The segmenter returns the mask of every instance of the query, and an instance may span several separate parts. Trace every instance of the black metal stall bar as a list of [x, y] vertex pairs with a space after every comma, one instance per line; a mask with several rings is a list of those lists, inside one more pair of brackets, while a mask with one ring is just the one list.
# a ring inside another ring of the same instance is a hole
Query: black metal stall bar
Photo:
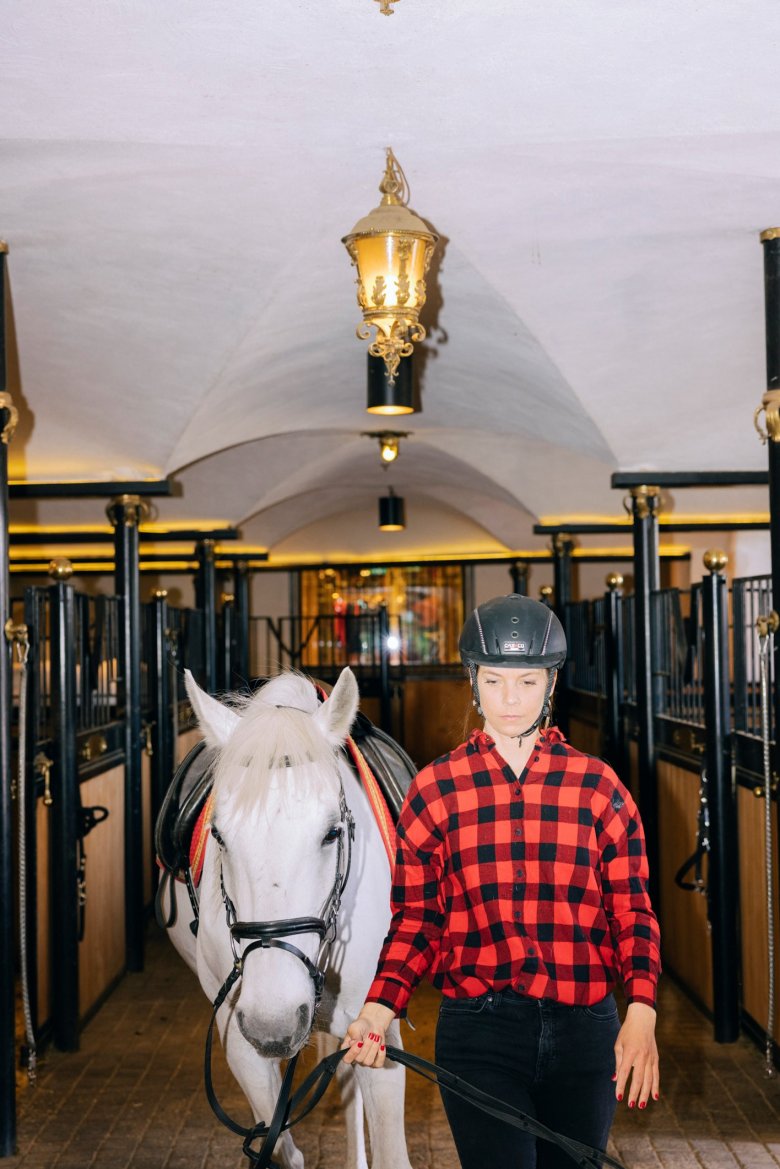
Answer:
[[[758, 414], [764, 413], [766, 431], [759, 431], [768, 448], [768, 466], [773, 610], [780, 615], [780, 228], [775, 227], [763, 231], [760, 237], [763, 248], [764, 272], [767, 389], [755, 414], [755, 421], [758, 429]], [[778, 656], [780, 637], [773, 638], [773, 659], [771, 676], [774, 680], [772, 703], [775, 729], [780, 726], [780, 662]], [[778, 759], [778, 743], [774, 742], [773, 769], [780, 770]], [[780, 801], [778, 801], [778, 815], [780, 818]]]
[[245, 687], [250, 682], [250, 588], [251, 578], [249, 568], [246, 561], [237, 559], [234, 564], [235, 630], [232, 687], [237, 688]]
[[650, 893], [656, 903], [659, 884], [659, 843], [655, 732], [655, 699], [653, 669], [653, 641], [652, 596], [660, 587], [657, 511], [660, 491], [657, 486], [642, 485], [631, 489], [632, 513], [634, 529], [634, 594], [636, 698], [638, 721], [638, 800], [645, 830], [650, 872]]
[[52, 997], [54, 1042], [61, 1050], [74, 1051], [79, 1048], [79, 923], [77, 851], [79, 828], [79, 783], [76, 741], [77, 708], [76, 695], [76, 618], [74, 589], [67, 582], [71, 567], [65, 563], [54, 569], [55, 581], [50, 587], [51, 653], [51, 702], [54, 779], [52, 785], [52, 859], [51, 904], [52, 936], [51, 968], [53, 972]]
[[218, 656], [216, 587], [215, 542], [209, 538], [198, 542], [197, 553], [199, 566], [196, 577], [196, 604], [203, 614], [204, 632], [205, 686], [209, 694], [214, 694], [218, 687]]
[[736, 821], [736, 799], [731, 780], [730, 745], [730, 704], [728, 594], [723, 572], [728, 562], [727, 554], [711, 549], [704, 555], [704, 563], [710, 574], [702, 579], [704, 647], [704, 673], [706, 794], [710, 816], [708, 888], [713, 974], [714, 1033], [716, 1042], [727, 1043], [736, 1041], [740, 1033], [738, 906], [738, 851]]
[[112, 501], [105, 510], [115, 530], [115, 591], [120, 600], [121, 628], [119, 651], [119, 666], [124, 712], [125, 780], [125, 918], [126, 966], [129, 971], [142, 971], [144, 962], [144, 906], [143, 885], [144, 863], [149, 863], [143, 852], [142, 766], [141, 651], [141, 623], [139, 557], [139, 524], [147, 512], [147, 506], [138, 495], [123, 494]]
[[232, 684], [236, 620], [235, 595], [231, 593], [222, 593], [221, 597], [220, 622], [220, 652], [218, 678], [220, 690], [231, 690]]
[[604, 745], [605, 757], [623, 781], [627, 780], [624, 734], [623, 709], [624, 649], [622, 624], [623, 620], [622, 591], [624, 579], [620, 573], [609, 573], [606, 579], [607, 590], [604, 600], [604, 626], [606, 704]]
[[[16, 900], [13, 866], [13, 823], [11, 777], [11, 683], [10, 646], [4, 638], [0, 655], [0, 1157], [14, 1154], [16, 1140], [15, 1050], [15, 941], [14, 912]], [[2, 431], [0, 445], [0, 616], [4, 625], [10, 617], [8, 526], [8, 446], [16, 421], [16, 412], [10, 395], [6, 391], [6, 342], [5, 321], [7, 244], [0, 240], [0, 427]]]
[[[174, 772], [174, 755], [176, 745], [173, 740], [172, 703], [176, 703], [176, 695], [172, 694], [170, 657], [171, 635], [167, 597], [167, 589], [155, 589], [152, 595], [153, 609], [153, 646], [148, 668], [150, 672], [150, 691], [153, 697], [154, 722], [152, 730], [152, 823], [156, 822], [157, 815]], [[153, 858], [147, 858], [147, 863], [151, 863]]]

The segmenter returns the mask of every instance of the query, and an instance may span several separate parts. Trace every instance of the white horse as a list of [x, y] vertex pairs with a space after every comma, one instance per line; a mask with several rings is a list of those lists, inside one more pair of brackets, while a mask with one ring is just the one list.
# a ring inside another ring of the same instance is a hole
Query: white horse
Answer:
[[[284, 674], [271, 680], [251, 698], [226, 705], [208, 696], [188, 675], [187, 692], [207, 744], [217, 749], [213, 789], [212, 836], [207, 845], [200, 888], [199, 926], [196, 939], [188, 926], [193, 917], [185, 887], [176, 881], [177, 918], [170, 930], [173, 943], [196, 974], [212, 1002], [233, 967], [232, 939], [240, 953], [252, 942], [231, 938], [221, 883], [239, 922], [271, 922], [300, 917], [322, 917], [350, 849], [344, 803], [355, 821], [350, 870], [337, 915], [335, 941], [330, 951], [322, 1000], [314, 1019], [315, 983], [301, 958], [281, 948], [258, 948], [247, 956], [242, 975], [218, 1013], [217, 1024], [229, 1065], [249, 1101], [256, 1121], [269, 1122], [281, 1084], [279, 1060], [291, 1057], [308, 1041], [312, 1026], [340, 1038], [361, 1008], [389, 922], [390, 866], [368, 799], [341, 751], [357, 710], [358, 690], [352, 671], [345, 668], [327, 701], [320, 703], [312, 683], [300, 675]], [[368, 1169], [363, 1128], [363, 1104], [368, 1122], [373, 1169], [410, 1169], [404, 1131], [404, 1068], [391, 1062], [381, 1070], [339, 1067], [347, 1118], [344, 1169]], [[273, 1157], [286, 1169], [303, 1169], [303, 1158], [290, 1133], [282, 1134]], [[316, 964], [321, 940], [315, 932], [288, 935], [278, 934]], [[388, 1030], [388, 1043], [401, 1045], [397, 1021]]]

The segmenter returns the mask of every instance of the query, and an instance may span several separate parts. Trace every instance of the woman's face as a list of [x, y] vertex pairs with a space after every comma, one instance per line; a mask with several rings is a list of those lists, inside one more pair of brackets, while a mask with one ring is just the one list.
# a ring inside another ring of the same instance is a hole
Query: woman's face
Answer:
[[477, 680], [480, 702], [486, 723], [494, 731], [507, 737], [516, 737], [533, 725], [542, 710], [549, 672], [545, 669], [499, 668], [479, 666], [477, 670]]

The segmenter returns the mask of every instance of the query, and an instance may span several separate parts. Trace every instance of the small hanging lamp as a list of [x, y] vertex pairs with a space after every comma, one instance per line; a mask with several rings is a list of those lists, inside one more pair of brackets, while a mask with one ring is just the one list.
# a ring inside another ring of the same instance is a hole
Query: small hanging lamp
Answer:
[[391, 486], [386, 496], [379, 497], [379, 528], [383, 531], [399, 531], [405, 529], [405, 512], [404, 499], [395, 495]]
[[389, 377], [387, 365], [382, 357], [373, 356], [369, 353], [367, 357], [367, 412], [388, 416], [415, 413], [413, 388], [412, 356], [400, 358], [395, 378]]
[[354, 228], [342, 240], [357, 271], [358, 303], [364, 317], [357, 329], [358, 339], [371, 341], [369, 353], [384, 360], [390, 380], [395, 381], [401, 358], [411, 356], [413, 343], [425, 339], [425, 329], [419, 322], [419, 312], [426, 300], [426, 276], [438, 238], [419, 217], [412, 213], [407, 206], [409, 195], [406, 179], [391, 149], [387, 147], [385, 172], [379, 188], [383, 195], [380, 205], [358, 221]]

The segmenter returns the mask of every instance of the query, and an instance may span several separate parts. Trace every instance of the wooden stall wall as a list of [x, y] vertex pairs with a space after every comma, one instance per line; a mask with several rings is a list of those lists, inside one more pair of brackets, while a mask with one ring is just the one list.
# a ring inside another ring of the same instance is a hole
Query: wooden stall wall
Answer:
[[125, 768], [122, 764], [81, 783], [82, 806], [103, 805], [110, 815], [85, 838], [87, 899], [84, 936], [79, 948], [79, 1009], [82, 1020], [90, 1014], [122, 974], [125, 967], [125, 927], [124, 802]]
[[471, 726], [480, 725], [471, 703], [471, 693], [468, 680], [462, 677], [420, 678], [406, 676], [403, 689], [403, 746], [418, 767], [422, 767], [440, 755], [454, 748], [464, 738], [464, 720], [466, 724], [466, 734]]
[[196, 726], [179, 733], [176, 746], [175, 759], [177, 767], [195, 744], [203, 737], [200, 731]]
[[658, 766], [659, 804], [660, 872], [659, 876], [660, 896], [659, 915], [661, 926], [664, 965], [684, 983], [691, 993], [711, 1011], [713, 1006], [711, 942], [707, 922], [707, 905], [705, 897], [694, 892], [680, 889], [674, 879], [676, 872], [694, 850], [696, 840], [700, 774], [660, 759]]
[[[756, 798], [751, 789], [739, 786], [737, 795], [739, 836], [739, 872], [741, 932], [742, 992], [743, 1008], [762, 1029], [767, 1026], [769, 976], [768, 971], [768, 925], [766, 879], [766, 858], [764, 824], [765, 803], [763, 798]], [[774, 906], [775, 956], [775, 1000], [780, 1002], [780, 916], [776, 897]], [[780, 1043], [780, 1012], [776, 1012], [774, 1035], [775, 1042]], [[774, 870], [777, 875], [778, 856], [777, 842], [775, 833], [773, 855]], [[771, 814], [776, 818], [776, 807]]]
[[152, 903], [154, 895], [154, 867], [155, 863], [153, 843], [151, 781], [151, 757], [146, 750], [142, 757], [141, 780], [144, 869], [144, 905], [148, 907]]

